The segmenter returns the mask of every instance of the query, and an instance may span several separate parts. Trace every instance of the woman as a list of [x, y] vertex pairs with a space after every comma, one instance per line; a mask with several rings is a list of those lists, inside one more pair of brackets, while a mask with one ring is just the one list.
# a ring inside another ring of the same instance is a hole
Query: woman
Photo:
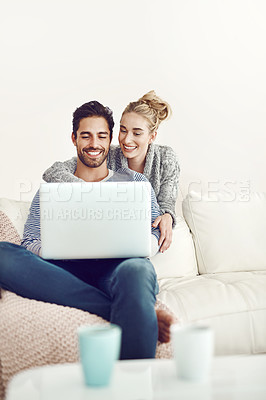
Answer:
[[[163, 214], [155, 220], [154, 226], [159, 226], [161, 234], [159, 241], [160, 251], [163, 252], [170, 247], [172, 239], [172, 226], [176, 224], [175, 206], [177, 195], [177, 187], [180, 169], [178, 163], [177, 158], [171, 147], [162, 145], [156, 145], [153, 143], [156, 137], [158, 128], [161, 122], [169, 117], [171, 113], [171, 109], [168, 103], [159, 98], [154, 91], [150, 91], [138, 100], [134, 102], [129, 103], [123, 112], [120, 123], [119, 140], [120, 146], [111, 146], [108, 156], [107, 163], [108, 168], [115, 171], [121, 168], [128, 168], [141, 173], [149, 180], [154, 190], [159, 205]], [[73, 176], [77, 166], [76, 157], [64, 162], [57, 162], [43, 174], [43, 179], [48, 182], [55, 181], [59, 178], [65, 181], [73, 181], [78, 179]]]

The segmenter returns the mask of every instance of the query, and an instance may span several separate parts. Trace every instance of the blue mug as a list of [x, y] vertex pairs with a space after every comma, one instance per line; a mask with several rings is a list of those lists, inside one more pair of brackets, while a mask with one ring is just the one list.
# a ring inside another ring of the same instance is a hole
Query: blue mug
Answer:
[[113, 323], [109, 325], [85, 325], [78, 328], [80, 359], [85, 380], [86, 385], [91, 386], [107, 386], [110, 382], [111, 377], [115, 361], [119, 359], [121, 344], [121, 328]]

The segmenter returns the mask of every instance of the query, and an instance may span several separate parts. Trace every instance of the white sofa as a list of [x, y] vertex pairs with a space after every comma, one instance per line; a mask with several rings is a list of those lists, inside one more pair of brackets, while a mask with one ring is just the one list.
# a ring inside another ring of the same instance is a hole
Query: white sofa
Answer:
[[[183, 202], [183, 217], [179, 217], [176, 227], [173, 232], [173, 244], [164, 254], [157, 254], [152, 260], [157, 272], [160, 288], [158, 298], [170, 308], [182, 324], [193, 322], [203, 322], [213, 327], [215, 334], [215, 351], [217, 355], [262, 353], [266, 351], [266, 193], [250, 193], [248, 198], [220, 193], [211, 196], [191, 192]], [[9, 334], [10, 338], [0, 341], [0, 399], [1, 397], [1, 357], [2, 359], [2, 386], [6, 384], [11, 375], [15, 372], [32, 365], [32, 359], [36, 357], [36, 366], [44, 363], [37, 353], [31, 354], [33, 341], [38, 339], [48, 353], [58, 354], [52, 362], [70, 362], [76, 359], [76, 349], [72, 339], [75, 332], [67, 330], [71, 315], [75, 316], [75, 324], [71, 325], [73, 331], [78, 324], [87, 322], [86, 312], [49, 304], [49, 310], [40, 302], [20, 298], [12, 293], [4, 293], [0, 302], [0, 326], [4, 326], [3, 335]], [[5, 215], [10, 223], [14, 225], [17, 236], [21, 238], [30, 203], [4, 199], [0, 199], [0, 216]], [[10, 357], [20, 358], [14, 361], [12, 371], [4, 371], [3, 364], [7, 362], [7, 348], [11, 343]], [[15, 321], [20, 327], [16, 333], [12, 333], [9, 318], [17, 312]], [[168, 344], [160, 347], [159, 356], [171, 357], [171, 350]], [[60, 351], [54, 337], [63, 326], [65, 340], [60, 342]], [[21, 327], [30, 327], [31, 331], [21, 339]], [[3, 236], [4, 229], [0, 230], [0, 240], [9, 240]], [[46, 325], [46, 330], [40, 330], [40, 323]], [[19, 335], [19, 345], [16, 345], [16, 334]], [[103, 322], [98, 316], [94, 322]], [[40, 313], [42, 317], [34, 324]], [[49, 325], [44, 323], [49, 320]], [[23, 358], [24, 364], [20, 365]]]
[[[224, 193], [218, 193], [211, 195], [191, 192], [183, 202], [183, 213], [185, 220], [181, 218], [174, 232], [174, 243], [164, 261], [161, 256], [160, 264], [157, 268], [160, 285], [160, 292], [159, 297], [178, 317], [181, 323], [194, 322], [198, 321], [211, 325], [215, 332], [215, 350], [217, 355], [242, 354], [253, 354], [266, 352], [266, 193], [251, 193], [244, 197], [239, 193], [232, 194]], [[170, 255], [172, 260], [167, 261], [167, 268], [164, 264]]]

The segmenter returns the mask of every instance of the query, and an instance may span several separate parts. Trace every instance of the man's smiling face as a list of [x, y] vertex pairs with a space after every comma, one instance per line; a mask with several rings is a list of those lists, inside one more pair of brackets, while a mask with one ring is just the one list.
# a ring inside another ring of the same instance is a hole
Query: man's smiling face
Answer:
[[79, 128], [76, 134], [76, 139], [73, 132], [72, 135], [72, 140], [74, 144], [77, 148], [77, 154], [81, 162], [88, 167], [92, 168], [96, 168], [102, 165], [105, 161], [107, 157], [109, 151], [110, 145], [110, 132], [107, 121], [102, 117], [94, 116], [81, 119], [79, 124]]

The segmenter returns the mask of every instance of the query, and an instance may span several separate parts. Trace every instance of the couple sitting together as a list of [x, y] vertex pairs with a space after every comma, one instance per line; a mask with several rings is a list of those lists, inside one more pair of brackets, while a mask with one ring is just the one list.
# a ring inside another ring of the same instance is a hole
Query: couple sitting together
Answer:
[[[78, 308], [100, 316], [122, 328], [121, 359], [154, 358], [157, 340], [164, 342], [170, 341], [170, 326], [173, 322], [173, 316], [163, 310], [155, 310], [154, 306], [158, 292], [158, 285], [155, 270], [149, 259], [143, 258], [115, 259], [44, 260], [41, 256], [40, 221], [39, 190], [32, 201], [29, 215], [26, 222], [21, 246], [5, 242], [0, 242], [0, 287], [27, 298]], [[125, 109], [120, 120], [119, 142], [120, 146], [110, 146], [114, 124], [112, 111], [96, 101], [85, 103], [73, 113], [73, 122], [72, 141], [77, 150], [77, 157], [65, 162], [57, 162], [43, 174], [45, 182], [80, 182], [117, 181], [123, 180], [134, 181], [149, 180], [155, 194], [152, 198], [152, 212], [151, 231], [153, 239], [156, 243], [156, 250], [163, 252], [169, 248], [172, 238], [172, 228], [175, 224], [175, 207], [179, 169], [175, 153], [170, 147], [153, 144], [160, 122], [168, 117], [171, 111], [170, 106], [159, 98], [151, 91], [135, 102], [131, 102]]]

